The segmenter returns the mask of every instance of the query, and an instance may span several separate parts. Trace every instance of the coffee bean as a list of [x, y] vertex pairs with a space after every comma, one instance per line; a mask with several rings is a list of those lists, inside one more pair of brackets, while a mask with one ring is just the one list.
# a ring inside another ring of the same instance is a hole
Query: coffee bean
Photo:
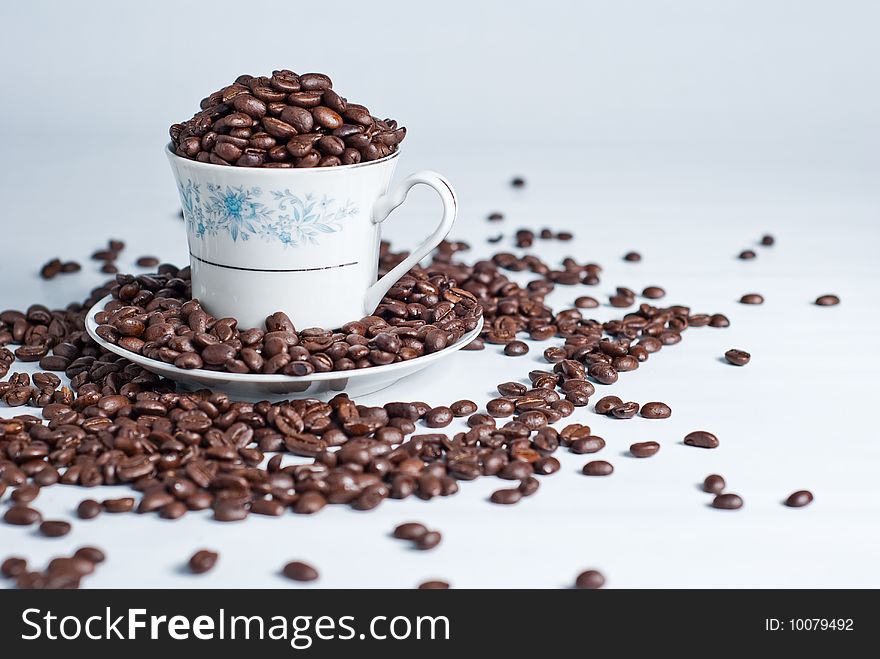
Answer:
[[5, 559], [0, 567], [0, 574], [7, 578], [16, 578], [23, 574], [27, 571], [27, 562], [25, 559], [17, 557], [10, 557]]
[[440, 532], [436, 531], [428, 531], [414, 539], [414, 547], [419, 550], [429, 550], [435, 548], [442, 541], [442, 536]]
[[618, 396], [610, 395], [604, 397], [597, 401], [594, 408], [596, 413], [601, 414], [609, 414], [614, 408], [623, 404], [623, 401]]
[[599, 302], [595, 298], [588, 296], [581, 296], [576, 298], [574, 303], [577, 308], [595, 308], [599, 306]]
[[518, 488], [522, 495], [525, 497], [533, 495], [539, 489], [540, 483], [536, 478], [530, 476], [520, 482]]
[[507, 343], [504, 349], [504, 354], [508, 356], [519, 356], [527, 354], [529, 352], [529, 348], [527, 344], [521, 341], [512, 341]]
[[428, 532], [428, 529], [422, 524], [414, 522], [409, 522], [398, 525], [393, 532], [393, 537], [406, 540], [417, 540]]
[[317, 580], [319, 575], [316, 569], [306, 563], [299, 561], [293, 561], [288, 563], [283, 567], [282, 574], [289, 579], [302, 582], [307, 582]]
[[460, 400], [450, 404], [450, 409], [455, 417], [463, 417], [468, 416], [476, 412], [478, 408], [477, 404], [470, 400]]
[[650, 286], [643, 289], [642, 296], [649, 299], [659, 299], [665, 296], [666, 293], [664, 289], [656, 286]]
[[613, 471], [613, 465], [605, 461], [597, 460], [599, 461], [591, 461], [584, 465], [582, 472], [584, 475], [593, 476], [605, 476], [610, 475]]
[[654, 441], [646, 441], [648, 442], [635, 443], [630, 446], [630, 451], [633, 456], [639, 458], [644, 458], [654, 456], [660, 449], [660, 444]]
[[617, 294], [619, 295], [613, 295], [609, 297], [609, 301], [612, 307], [621, 308], [632, 306], [634, 303], [634, 298], [627, 296]]
[[760, 244], [764, 246], [771, 246], [775, 244], [775, 238], [771, 235], [767, 234], [767, 235], [762, 236]]
[[497, 398], [489, 401], [486, 407], [488, 412], [491, 417], [504, 417], [511, 416], [515, 410], [515, 404], [512, 400], [505, 398]]
[[640, 414], [643, 418], [652, 419], [665, 419], [670, 417], [672, 413], [671, 408], [666, 404], [662, 402], [648, 402], [641, 407]]
[[744, 260], [750, 260], [756, 258], [757, 254], [752, 250], [743, 250], [738, 256], [739, 259]]
[[719, 494], [713, 499], [712, 506], [715, 508], [727, 510], [733, 510], [741, 508], [744, 503], [741, 497], [735, 494], [729, 493], [727, 494]]
[[52, 279], [61, 272], [62, 264], [60, 259], [54, 258], [44, 264], [40, 270], [40, 275], [42, 278], [47, 280]]
[[104, 510], [109, 513], [121, 513], [133, 511], [135, 502], [134, 498], [128, 497], [121, 497], [123, 498], [110, 499], [104, 500], [102, 504]]
[[605, 578], [598, 570], [587, 570], [578, 575], [575, 581], [575, 587], [578, 589], [599, 589], [603, 587], [605, 583]]
[[785, 500], [785, 505], [789, 507], [793, 507], [797, 508], [805, 506], [809, 504], [813, 501], [813, 496], [811, 492], [806, 490], [801, 490], [793, 493]]
[[10, 499], [16, 503], [21, 504], [27, 504], [32, 502], [39, 496], [40, 488], [33, 485], [22, 485], [11, 492]]
[[83, 560], [93, 564], [103, 563], [106, 559], [106, 555], [101, 549], [90, 546], [85, 546], [76, 550], [73, 557], [76, 560]]
[[580, 454], [588, 454], [597, 452], [605, 447], [606, 443], [602, 437], [589, 435], [591, 436], [580, 437], [572, 441], [568, 449], [573, 453]]
[[616, 418], [621, 419], [632, 419], [639, 411], [640, 407], [638, 403], [632, 402], [631, 401], [617, 405], [610, 410], [610, 414]]
[[136, 265], [139, 267], [153, 267], [158, 266], [160, 262], [158, 258], [151, 256], [141, 256], [136, 261]]
[[500, 489], [493, 492], [490, 497], [490, 501], [495, 504], [508, 505], [518, 503], [522, 497], [522, 492], [516, 488], [510, 488], [508, 489]]
[[726, 486], [726, 482], [722, 476], [715, 474], [711, 474], [704, 479], [703, 486], [703, 491], [708, 493], [719, 494], [723, 491]]
[[759, 305], [764, 303], [764, 298], [762, 295], [755, 293], [744, 294], [740, 299], [741, 304], [753, 305]]
[[192, 555], [188, 562], [190, 571], [195, 574], [202, 574], [207, 572], [214, 568], [219, 557], [219, 553], [209, 550], [199, 550]]
[[610, 364], [602, 362], [598, 362], [591, 365], [588, 370], [590, 377], [601, 384], [614, 384], [618, 379], [618, 374], [615, 368]]
[[832, 306], [836, 305], [840, 303], [840, 299], [837, 295], [827, 294], [819, 297], [815, 300], [815, 304], [819, 306]]
[[711, 327], [720, 328], [728, 327], [731, 324], [728, 318], [722, 314], [713, 314], [710, 318], [709, 324]]
[[81, 519], [92, 519], [98, 516], [103, 509], [100, 503], [91, 499], [85, 499], [78, 504], [77, 511], [77, 516]]
[[452, 410], [448, 407], [442, 406], [441, 406], [430, 409], [425, 415], [425, 422], [428, 427], [435, 428], [447, 427], [452, 421], [454, 417]]
[[65, 521], [47, 521], [49, 520], [41, 522], [39, 529], [41, 534], [47, 537], [58, 537], [63, 536], [69, 533], [71, 529], [71, 524]]
[[421, 590], [432, 589], [449, 589], [450, 585], [448, 582], [440, 580], [433, 580], [429, 581], [423, 582], [417, 588]]
[[689, 446], [713, 449], [718, 447], [719, 441], [715, 435], [707, 431], [694, 431], [685, 436], [684, 443]]
[[6, 510], [3, 519], [7, 524], [25, 526], [34, 524], [40, 522], [42, 518], [41, 514], [37, 510], [23, 505], [18, 504], [10, 507]]
[[731, 349], [725, 352], [725, 358], [727, 362], [733, 365], [740, 366], [746, 365], [750, 360], [751, 357], [749, 353], [738, 349]]
[[520, 188], [525, 186], [525, 179], [521, 177], [514, 177], [511, 181], [511, 186], [516, 188]]
[[637, 262], [641, 261], [641, 255], [637, 252], [629, 252], [624, 255], [623, 260], [630, 262]]

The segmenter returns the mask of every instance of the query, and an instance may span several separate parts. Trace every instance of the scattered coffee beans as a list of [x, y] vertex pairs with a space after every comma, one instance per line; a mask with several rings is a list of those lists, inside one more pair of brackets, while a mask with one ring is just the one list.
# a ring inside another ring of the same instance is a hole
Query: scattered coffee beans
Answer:
[[811, 492], [806, 490], [801, 490], [793, 493], [785, 500], [785, 505], [789, 507], [793, 507], [797, 508], [806, 506], [813, 501], [813, 496]]
[[231, 84], [201, 100], [200, 111], [188, 121], [170, 126], [172, 148], [178, 156], [219, 165], [280, 168], [348, 165], [380, 159], [395, 152], [407, 133], [394, 119], [377, 119], [365, 106], [349, 102], [333, 90], [331, 78], [321, 73], [297, 74], [287, 69], [274, 71], [271, 76], [241, 75]]
[[740, 366], [746, 365], [751, 359], [750, 353], [737, 349], [731, 349], [725, 352], [725, 358], [727, 362], [733, 365]]
[[413, 522], [409, 522], [398, 525], [393, 532], [393, 537], [406, 540], [417, 540], [428, 532], [428, 529], [422, 524]]

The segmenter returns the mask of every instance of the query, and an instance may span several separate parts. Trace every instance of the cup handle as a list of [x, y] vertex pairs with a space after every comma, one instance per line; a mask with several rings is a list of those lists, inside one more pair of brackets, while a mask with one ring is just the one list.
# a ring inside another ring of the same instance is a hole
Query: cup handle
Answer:
[[441, 175], [435, 172], [424, 170], [411, 175], [402, 181], [390, 192], [380, 197], [373, 206], [372, 224], [378, 224], [384, 221], [390, 213], [404, 202], [410, 189], [418, 184], [428, 185], [438, 193], [443, 205], [442, 219], [436, 229], [405, 259], [367, 289], [364, 299], [364, 314], [371, 315], [387, 292], [402, 276], [419, 262], [445, 238], [454, 223], [457, 213], [457, 199], [454, 191], [448, 181]]

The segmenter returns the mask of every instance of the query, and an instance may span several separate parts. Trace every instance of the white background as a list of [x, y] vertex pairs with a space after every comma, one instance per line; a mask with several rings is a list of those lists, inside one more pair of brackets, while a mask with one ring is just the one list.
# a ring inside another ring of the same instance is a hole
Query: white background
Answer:
[[[413, 3], [391, 0], [377, 4], [338, 2], [326, 16], [313, 4], [296, 2], [4, 3], [3, 8], [0, 192], [4, 253], [0, 268], [0, 306], [19, 308], [36, 301], [59, 306], [83, 297], [103, 279], [87, 256], [110, 236], [128, 241], [123, 267], [144, 253], [185, 264], [185, 241], [173, 182], [162, 151], [169, 124], [192, 116], [200, 98], [244, 72], [259, 74], [283, 67], [329, 72], [343, 95], [409, 127], [398, 175], [427, 166], [447, 174], [460, 195], [462, 214], [452, 236], [472, 243], [471, 259], [491, 253], [486, 237], [526, 226], [574, 230], [576, 241], [538, 245], [546, 260], [598, 261], [606, 268], [600, 287], [559, 287], [549, 301], [561, 309], [582, 293], [605, 297], [617, 286], [665, 286], [668, 301], [730, 316], [730, 329], [699, 328], [602, 392], [641, 402], [666, 400], [675, 412], [667, 421], [610, 420], [582, 407], [570, 420], [588, 424], [609, 443], [600, 456], [616, 465], [612, 477], [591, 479], [578, 474], [587, 457], [561, 452], [562, 473], [543, 479], [540, 493], [512, 507], [493, 506], [486, 496], [505, 482], [481, 478], [447, 500], [388, 502], [369, 514], [331, 506], [316, 517], [251, 518], [243, 524], [219, 524], [197, 513], [175, 522], [134, 515], [105, 515], [51, 541], [30, 530], [0, 524], [0, 557], [21, 553], [37, 564], [87, 543], [100, 545], [110, 557], [86, 586], [290, 586], [277, 571], [292, 558], [312, 562], [322, 574], [315, 586], [411, 587], [428, 578], [445, 578], [458, 587], [563, 587], [588, 566], [604, 571], [610, 587], [880, 587], [879, 448], [873, 422], [878, 372], [878, 188], [880, 47], [877, 3], [856, 1], [476, 2]], [[363, 402], [419, 398], [438, 405], [466, 397], [485, 403], [497, 383], [542, 366], [542, 344], [525, 357], [503, 358], [496, 347], [457, 356]], [[386, 235], [403, 248], [425, 233], [438, 208], [426, 191], [385, 224]], [[47, 518], [69, 517], [80, 498], [122, 495], [124, 488], [93, 491], [52, 486], [36, 502]], [[432, 552], [417, 552], [388, 536], [395, 523], [413, 519], [443, 531], [444, 541]], [[721, 473], [747, 504], [735, 513], [711, 509], [697, 484], [711, 472]], [[180, 569], [192, 551], [205, 547], [222, 552], [217, 570], [199, 578]], [[35, 273], [52, 256], [81, 260], [84, 271], [43, 283]], [[715, 452], [685, 447], [680, 438], [693, 429], [713, 430], [722, 442]], [[623, 455], [630, 443], [647, 439], [663, 444], [658, 456], [641, 461]], [[803, 487], [815, 492], [814, 504], [798, 511], [780, 505], [789, 492]], [[718, 360], [732, 346], [752, 352], [752, 363], [739, 370]], [[829, 291], [842, 296], [840, 307], [816, 308], [810, 301]], [[744, 292], [762, 292], [767, 304], [753, 308], [736, 302]], [[513, 192], [506, 183], [515, 173], [527, 176], [527, 189]], [[644, 254], [641, 264], [623, 263], [620, 256], [633, 248]], [[773, 249], [754, 247], [766, 231], [778, 237]], [[751, 263], [734, 259], [744, 247], [760, 251]], [[484, 221], [491, 209], [505, 212], [503, 224]], [[613, 318], [619, 312], [602, 306], [594, 317]]]

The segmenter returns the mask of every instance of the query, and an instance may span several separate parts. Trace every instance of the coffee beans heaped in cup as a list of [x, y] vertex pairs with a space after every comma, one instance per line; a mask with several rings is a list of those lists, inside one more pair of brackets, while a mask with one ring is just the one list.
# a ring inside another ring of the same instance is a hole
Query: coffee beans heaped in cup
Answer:
[[206, 163], [247, 167], [285, 168], [298, 167], [304, 168], [348, 165], [380, 159], [395, 152], [407, 133], [394, 119], [378, 119], [365, 106], [350, 102], [334, 90], [331, 77], [320, 73], [298, 74], [285, 69], [273, 71], [271, 76], [241, 75], [231, 84], [213, 93], [201, 101], [200, 110], [190, 120], [170, 126], [170, 134], [174, 151], [179, 156]]

